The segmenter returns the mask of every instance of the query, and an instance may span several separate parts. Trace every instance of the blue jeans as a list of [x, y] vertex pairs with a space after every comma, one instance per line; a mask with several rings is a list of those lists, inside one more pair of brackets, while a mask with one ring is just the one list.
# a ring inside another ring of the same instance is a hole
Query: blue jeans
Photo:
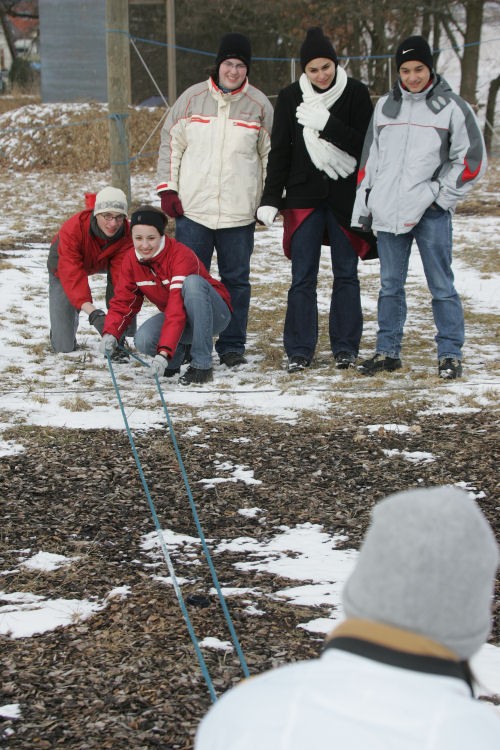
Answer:
[[378, 301], [378, 315], [377, 352], [396, 359], [400, 354], [407, 309], [404, 285], [406, 281], [412, 243], [415, 238], [421, 258], [428, 287], [432, 296], [432, 309], [437, 332], [435, 337], [438, 359], [445, 357], [461, 358], [461, 351], [464, 341], [464, 315], [459, 295], [455, 289], [452, 268], [452, 224], [450, 212], [430, 206], [410, 233], [399, 235], [378, 231], [378, 249], [380, 261], [381, 285]]
[[302, 356], [310, 361], [314, 354], [318, 336], [317, 281], [323, 236], [327, 228], [331, 246], [330, 250], [333, 275], [333, 283], [329, 317], [329, 332], [331, 348], [334, 355], [340, 352], [347, 352], [357, 356], [363, 327], [363, 321], [360, 297], [360, 287], [357, 273], [358, 257], [329, 207], [323, 205], [309, 215], [293, 235], [291, 242], [292, 283], [288, 293], [288, 302], [284, 330], [284, 347], [288, 357]]
[[[80, 312], [70, 302], [58, 277], [49, 271], [49, 306], [50, 328], [50, 342], [55, 353], [64, 353], [74, 351], [77, 347], [76, 334], [78, 329]], [[106, 301], [107, 307], [114, 293], [109, 273], [106, 291]], [[126, 331], [124, 336], [133, 336], [137, 329], [135, 316]]]
[[[219, 334], [228, 324], [231, 317], [231, 313], [226, 303], [206, 279], [197, 275], [191, 275], [185, 278], [182, 289], [182, 293], [187, 317], [187, 322], [176, 350], [173, 357], [169, 362], [169, 369], [176, 369], [182, 364], [186, 344], [191, 344], [191, 365], [198, 369], [210, 369], [212, 365], [213, 336]], [[137, 350], [150, 356], [156, 356], [158, 342], [165, 318], [164, 313], [158, 313], [141, 325], [136, 334], [134, 342]]]
[[244, 353], [245, 349], [248, 315], [251, 294], [250, 275], [250, 259], [253, 251], [255, 222], [245, 226], [212, 230], [183, 216], [176, 219], [176, 239], [191, 248], [209, 271], [214, 250], [216, 250], [219, 273], [222, 282], [230, 293], [233, 310], [231, 320], [217, 340], [215, 348], [220, 357], [228, 352]]

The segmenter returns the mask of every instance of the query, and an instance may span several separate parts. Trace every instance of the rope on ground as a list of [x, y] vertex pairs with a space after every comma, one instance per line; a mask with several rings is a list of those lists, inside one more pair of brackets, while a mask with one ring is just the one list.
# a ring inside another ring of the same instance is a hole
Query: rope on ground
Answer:
[[[162, 389], [157, 374], [155, 379], [172, 442], [187, 493], [191, 511], [210, 572], [212, 579], [230, 635], [240, 663], [244, 676], [248, 677], [250, 673], [223, 594], [200, 521], [189, 482]], [[202, 672], [213, 700], [216, 700], [215, 691], [191, 623], [173, 567], [170, 557], [163, 538], [162, 530], [135, 445], [132, 433], [130, 429], [110, 357], [107, 355], [108, 365], [133, 454], [145, 492], [163, 553], [174, 585], [174, 589], [191, 637]], [[122, 349], [144, 366], [149, 368], [148, 364], [126, 347], [119, 346]]]
[[154, 522], [160, 546], [168, 568], [176, 595], [194, 647], [199, 664], [213, 703], [217, 700], [215, 690], [188, 613], [181, 590], [163, 535], [161, 526], [156, 511], [135, 445], [134, 439], [128, 423], [116, 378], [110, 356], [106, 355], [108, 365], [111, 376], [128, 436], [132, 451]]

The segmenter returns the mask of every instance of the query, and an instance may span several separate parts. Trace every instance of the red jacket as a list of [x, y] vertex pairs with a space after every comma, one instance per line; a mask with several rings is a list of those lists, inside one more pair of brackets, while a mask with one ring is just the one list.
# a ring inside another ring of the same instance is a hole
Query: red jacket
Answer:
[[126, 255], [121, 268], [120, 279], [113, 298], [110, 302], [108, 313], [105, 320], [104, 333], [109, 333], [119, 339], [127, 328], [131, 320], [139, 311], [145, 297], [166, 315], [158, 343], [158, 350], [165, 349], [171, 358], [175, 352], [186, 323], [187, 318], [182, 295], [182, 284], [187, 276], [195, 274], [204, 277], [219, 294], [231, 310], [230, 295], [224, 285], [209, 274], [203, 264], [192, 250], [178, 241], [166, 237], [164, 249], [154, 258], [141, 262], [132, 248]]
[[123, 222], [124, 231], [120, 239], [112, 242], [95, 236], [90, 229], [92, 210], [86, 210], [76, 214], [65, 222], [53, 239], [49, 255], [48, 269], [58, 277], [69, 300], [78, 311], [85, 302], [93, 302], [88, 279], [89, 275], [110, 271], [114, 290], [117, 285], [122, 261], [128, 250], [132, 247], [132, 243], [128, 221]]

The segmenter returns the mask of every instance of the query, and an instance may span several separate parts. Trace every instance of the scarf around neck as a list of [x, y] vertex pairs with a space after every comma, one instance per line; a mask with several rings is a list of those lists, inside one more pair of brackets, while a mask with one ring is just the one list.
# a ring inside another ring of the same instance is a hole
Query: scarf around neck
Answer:
[[[316, 167], [327, 174], [331, 179], [336, 180], [340, 177], [347, 177], [354, 172], [357, 163], [355, 158], [333, 144], [321, 138], [318, 131], [304, 126], [303, 135], [305, 144], [310, 157]], [[304, 102], [313, 106], [331, 108], [336, 101], [340, 98], [347, 84], [347, 75], [344, 68], [337, 67], [335, 84], [329, 89], [322, 93], [315, 91], [309, 79], [304, 72], [300, 77], [299, 82]]]

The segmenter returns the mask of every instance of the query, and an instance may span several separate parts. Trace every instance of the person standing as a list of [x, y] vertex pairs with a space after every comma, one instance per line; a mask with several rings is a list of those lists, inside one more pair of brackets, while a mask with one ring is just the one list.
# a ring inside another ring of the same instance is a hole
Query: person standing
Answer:
[[352, 218], [353, 226], [372, 227], [377, 233], [381, 280], [378, 302], [378, 328], [375, 355], [359, 364], [358, 371], [365, 376], [383, 371], [395, 371], [402, 367], [400, 355], [407, 312], [405, 285], [413, 239], [417, 244], [431, 297], [435, 325], [439, 378], [454, 379], [462, 376], [462, 349], [464, 342], [464, 316], [460, 298], [455, 288], [452, 267], [452, 216], [458, 201], [464, 197], [485, 171], [487, 162], [483, 138], [476, 118], [470, 106], [435, 72], [431, 48], [422, 36], [411, 36], [398, 46], [395, 58], [399, 77], [392, 90], [378, 101], [366, 139], [359, 174], [359, 183]]
[[231, 322], [218, 338], [216, 348], [221, 364], [231, 367], [246, 363], [245, 352], [248, 314], [251, 292], [249, 277], [251, 256], [254, 244], [255, 215], [262, 191], [269, 149], [273, 111], [269, 99], [247, 81], [251, 62], [251, 45], [247, 37], [238, 33], [229, 33], [222, 38], [212, 74], [207, 80], [189, 87], [176, 101], [169, 112], [162, 132], [157, 174], [157, 188], [163, 212], [175, 219], [175, 238], [194, 250], [209, 272], [215, 249], [221, 279], [231, 296], [233, 311]]
[[389, 496], [377, 503], [353, 570], [341, 592], [345, 617], [328, 636], [322, 654], [317, 658], [288, 664], [253, 677], [228, 690], [210, 709], [198, 728], [194, 750], [266, 750], [285, 749], [394, 750], [497, 750], [500, 746], [500, 719], [493, 706], [474, 699], [474, 679], [469, 662], [487, 640], [491, 629], [492, 603], [499, 552], [494, 533], [477, 503], [464, 491], [452, 486], [412, 489]]
[[[106, 302], [108, 306], [117, 283], [123, 258], [132, 245], [129, 226], [126, 218], [128, 209], [126, 196], [121, 189], [108, 186], [97, 192], [94, 208], [79, 212], [63, 223], [51, 243], [47, 264], [49, 275], [49, 294], [50, 340], [53, 350], [58, 353], [72, 352], [77, 348], [76, 334], [78, 329], [80, 311], [88, 315], [89, 322], [101, 335], [106, 312], [94, 303], [88, 276], [99, 273], [107, 273]], [[133, 335], [136, 329], [135, 320], [131, 320], [126, 335]], [[117, 350], [115, 360], [123, 359], [128, 356], [122, 350]]]
[[284, 344], [290, 374], [310, 366], [316, 347], [318, 336], [317, 281], [322, 244], [327, 241], [330, 246], [333, 282], [329, 319], [330, 342], [337, 368], [346, 369], [354, 364], [358, 354], [363, 325], [358, 274], [358, 252], [362, 257], [374, 252], [375, 238], [351, 230], [350, 222], [356, 187], [356, 169], [373, 109], [367, 86], [349, 76], [339, 64], [335, 48], [319, 26], [309, 29], [300, 51], [302, 74], [299, 80], [280, 91], [276, 104], [266, 180], [257, 219], [267, 226], [271, 226], [280, 208], [284, 216], [284, 248], [292, 264], [292, 282], [289, 290], [284, 330]]
[[180, 367], [184, 360], [186, 346], [190, 345], [191, 363], [187, 370], [179, 379], [181, 385], [203, 384], [213, 380], [212, 361], [213, 338], [227, 327], [231, 317], [230, 296], [222, 283], [210, 276], [205, 267], [191, 249], [165, 235], [168, 220], [166, 215], [156, 207], [143, 205], [133, 213], [130, 221], [133, 246], [124, 259], [119, 282], [105, 318], [101, 346], [102, 353], [112, 355], [117, 350], [119, 339], [141, 308], [145, 297], [161, 311], [139, 326], [134, 341], [137, 350], [152, 357], [151, 369], [155, 375], [171, 377], [180, 372]]

